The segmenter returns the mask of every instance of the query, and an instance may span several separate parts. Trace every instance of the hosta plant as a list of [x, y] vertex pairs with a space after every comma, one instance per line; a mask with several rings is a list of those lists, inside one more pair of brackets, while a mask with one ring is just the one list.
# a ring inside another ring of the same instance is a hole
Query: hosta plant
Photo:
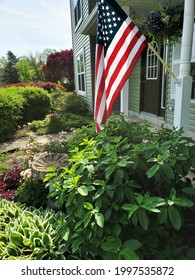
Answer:
[[10, 202], [6, 200], [1, 200], [0, 203], [0, 260], [38, 260], [43, 259], [47, 260], [52, 259], [63, 259], [65, 258], [64, 254], [66, 250], [66, 241], [58, 232], [58, 220], [62, 219], [65, 227], [66, 223], [63, 215], [59, 213], [57, 214], [51, 210], [46, 210], [44, 211], [31, 208], [27, 208], [16, 203]]

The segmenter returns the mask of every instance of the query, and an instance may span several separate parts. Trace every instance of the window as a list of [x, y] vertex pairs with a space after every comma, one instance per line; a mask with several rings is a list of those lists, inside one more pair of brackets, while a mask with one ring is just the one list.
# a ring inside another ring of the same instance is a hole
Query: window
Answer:
[[[158, 59], [152, 50], [151, 51], [149, 47], [148, 46], [147, 53], [147, 60], [146, 75], [146, 79], [149, 80], [157, 80], [158, 78]], [[154, 49], [158, 52], [158, 45], [155, 41], [154, 45]]]
[[82, 19], [82, 0], [74, 0], [74, 14], [75, 26], [76, 28], [81, 21]]
[[78, 86], [79, 94], [84, 95], [85, 93], [85, 75], [84, 58], [84, 51], [82, 50], [77, 56], [77, 66], [78, 82]]

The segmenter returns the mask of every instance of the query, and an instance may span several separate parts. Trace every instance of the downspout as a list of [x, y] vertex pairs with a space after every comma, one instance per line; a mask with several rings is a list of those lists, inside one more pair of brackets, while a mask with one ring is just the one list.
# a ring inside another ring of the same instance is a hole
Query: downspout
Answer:
[[191, 66], [192, 43], [193, 39], [194, 17], [194, 0], [185, 0], [184, 9], [184, 15], [183, 28], [182, 39], [181, 50], [180, 65], [179, 78], [181, 82], [180, 85], [176, 85], [175, 105], [174, 118], [174, 127], [178, 128], [183, 128], [185, 135], [188, 135], [188, 131], [190, 111], [191, 101], [192, 81], [192, 77], [190, 76]]

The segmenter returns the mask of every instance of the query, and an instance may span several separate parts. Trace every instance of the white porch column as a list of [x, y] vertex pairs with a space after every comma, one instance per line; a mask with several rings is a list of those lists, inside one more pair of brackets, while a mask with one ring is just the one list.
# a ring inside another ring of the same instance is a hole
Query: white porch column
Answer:
[[191, 99], [192, 81], [192, 77], [190, 76], [191, 64], [192, 42], [193, 38], [194, 16], [194, 0], [185, 0], [184, 11], [184, 20], [182, 38], [181, 50], [180, 65], [180, 69], [179, 78], [181, 82], [181, 85], [176, 85], [175, 103], [174, 120], [174, 127], [179, 128], [183, 127], [185, 135], [189, 134], [188, 133], [189, 118]]
[[123, 112], [125, 116], [128, 116], [129, 102], [129, 80], [127, 80], [123, 87], [122, 91], [121, 89], [120, 100], [120, 111], [122, 114]]
[[[125, 114], [124, 115], [124, 116], [128, 116], [129, 102], [129, 80], [127, 80], [127, 81], [124, 85], [121, 91], [120, 98], [120, 112]], [[129, 6], [122, 6], [123, 10], [125, 11], [128, 16], [129, 14]]]

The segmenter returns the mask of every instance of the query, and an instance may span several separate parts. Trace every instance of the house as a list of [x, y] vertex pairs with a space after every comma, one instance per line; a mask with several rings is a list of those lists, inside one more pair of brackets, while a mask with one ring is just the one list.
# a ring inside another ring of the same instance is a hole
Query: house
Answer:
[[[123, 112], [127, 115], [134, 115], [158, 125], [163, 124], [168, 127], [183, 127], [186, 133], [190, 136], [195, 136], [195, 36], [194, 13], [194, 0], [175, 0], [174, 4], [181, 3], [184, 7], [184, 23], [181, 43], [173, 44], [169, 42], [165, 46], [160, 46], [155, 42], [154, 47], [171, 69], [175, 76], [179, 79], [175, 81], [149, 48], [145, 50], [135, 66], [134, 70], [113, 107], [113, 111], [119, 112]], [[72, 37], [74, 56], [74, 64], [76, 93], [86, 97], [87, 102], [92, 110], [94, 106], [94, 87], [95, 65], [96, 30], [97, 22], [97, 1], [93, 0], [70, 0], [72, 32]], [[151, 11], [159, 7], [159, 3], [163, 5], [166, 1], [146, 0], [117, 0], [118, 3], [132, 19], [139, 19], [143, 14], [147, 15]]]

